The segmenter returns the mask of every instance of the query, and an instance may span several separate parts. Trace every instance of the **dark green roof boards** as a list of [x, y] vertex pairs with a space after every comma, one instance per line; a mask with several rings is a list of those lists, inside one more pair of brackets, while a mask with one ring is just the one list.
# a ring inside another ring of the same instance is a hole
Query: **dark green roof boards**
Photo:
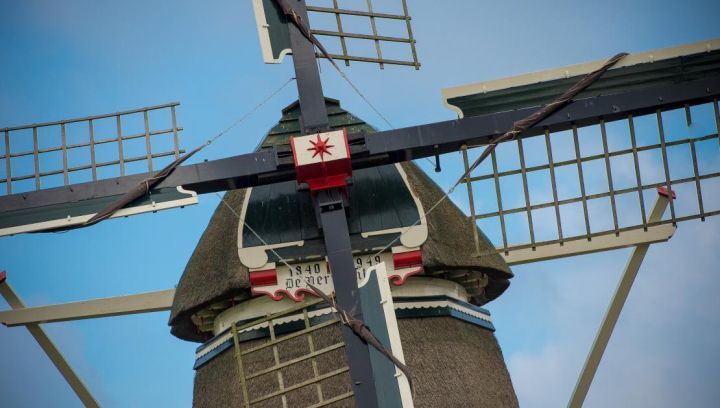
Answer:
[[[289, 145], [289, 137], [299, 135], [300, 131], [299, 121], [300, 113], [298, 102], [295, 102], [282, 110], [282, 116], [278, 124], [271, 129], [261, 143], [259, 148], [264, 148], [274, 146]], [[356, 117], [342, 108], [338, 100], [330, 98], [325, 98], [329, 124], [332, 129], [340, 129], [345, 128], [350, 139], [354, 135], [376, 131], [375, 129], [360, 119]]]
[[[383, 247], [398, 236], [397, 232], [380, 235], [371, 235], [364, 239], [364, 234], [410, 227], [420, 218], [420, 211], [401, 174], [402, 169], [392, 165], [387, 165], [358, 170], [353, 172], [353, 182], [349, 187], [350, 204], [348, 221], [353, 247], [356, 251], [364, 252]], [[320, 256], [324, 253], [321, 233], [318, 227], [310, 195], [306, 194], [298, 194], [296, 181], [291, 181], [252, 188], [243, 209], [246, 221], [262, 238], [266, 244], [273, 245], [292, 242], [303, 242], [302, 247], [286, 247], [275, 249], [286, 260], [295, 260]], [[241, 248], [255, 247], [263, 245], [251, 230], [240, 225], [242, 232]], [[277, 263], [274, 253], [269, 253], [270, 259]]]
[[[241, 209], [242, 217], [265, 243], [241, 222], [238, 228], [242, 231], [239, 242], [241, 261], [244, 248], [262, 247], [266, 244], [275, 247], [274, 251], [266, 251], [270, 262], [278, 262], [276, 253], [287, 260], [299, 260], [324, 256], [324, 246], [313, 207], [311, 195], [306, 192], [299, 192], [295, 180], [250, 188]], [[349, 190], [348, 222], [354, 252], [366, 252], [383, 247], [399, 236], [397, 229], [412, 228], [427, 236], [426, 227], [422, 224], [413, 226], [421, 218], [422, 208], [418, 198], [412, 196], [401, 166], [386, 165], [354, 171]], [[283, 114], [279, 123], [271, 129], [259, 148], [276, 147], [289, 144], [289, 137], [299, 134], [299, 104], [294, 103], [282, 110]], [[338, 101], [327, 97], [326, 102], [330, 126], [334, 129], [346, 129], [348, 136], [375, 131], [372, 127], [341, 108]], [[419, 246], [423, 240], [412, 246]]]

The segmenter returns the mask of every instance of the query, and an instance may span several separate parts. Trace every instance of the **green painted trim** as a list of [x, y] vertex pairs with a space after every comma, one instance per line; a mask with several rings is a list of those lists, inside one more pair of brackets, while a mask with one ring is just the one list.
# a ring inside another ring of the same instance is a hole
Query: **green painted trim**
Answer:
[[[593, 96], [615, 94], [646, 88], [672, 84], [706, 78], [711, 75], [720, 75], [720, 50], [640, 64], [609, 70], [592, 85], [578, 95], [575, 99]], [[550, 102], [578, 81], [583, 76], [575, 76], [564, 79], [560, 79], [513, 87], [485, 93], [479, 93], [447, 99], [447, 103], [460, 109], [465, 117], [495, 113], [542, 105]]]
[[[122, 196], [120, 195], [101, 198], [47, 206], [41, 208], [23, 209], [0, 213], [0, 229], [9, 228], [18, 226], [65, 219], [69, 216], [74, 217], [84, 216], [97, 213], [105, 208], [110, 204]], [[179, 192], [176, 188], [165, 188], [157, 190], [152, 190], [149, 194], [123, 208], [128, 209], [151, 205], [153, 202], [158, 203], [166, 203], [179, 200], [184, 200], [193, 197], [193, 194], [187, 194]], [[147, 212], [152, 211], [152, 209], [148, 209]]]

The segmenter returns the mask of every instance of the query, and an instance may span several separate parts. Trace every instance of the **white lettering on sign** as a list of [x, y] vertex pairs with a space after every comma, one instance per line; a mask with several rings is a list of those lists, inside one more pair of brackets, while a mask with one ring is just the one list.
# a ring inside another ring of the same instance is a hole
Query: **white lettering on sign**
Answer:
[[[314, 262], [298, 263], [287, 265], [277, 264], [275, 284], [253, 285], [251, 290], [255, 294], [265, 294], [276, 300], [287, 297], [297, 302], [302, 301], [307, 293], [315, 297], [313, 290], [309, 289], [308, 284], [312, 284], [326, 293], [333, 293], [334, 287], [331, 272], [325, 259]], [[377, 255], [360, 255], [354, 257], [356, 277], [359, 282], [365, 279], [368, 270], [376, 265], [384, 262], [391, 282], [396, 285], [401, 285], [410, 276], [422, 272], [422, 266], [399, 269], [393, 267], [393, 254], [388, 252]]]

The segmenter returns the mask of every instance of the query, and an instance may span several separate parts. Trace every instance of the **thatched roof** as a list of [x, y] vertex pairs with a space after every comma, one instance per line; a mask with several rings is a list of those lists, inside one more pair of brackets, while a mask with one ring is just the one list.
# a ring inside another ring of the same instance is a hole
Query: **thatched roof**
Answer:
[[[248, 270], [240, 261], [237, 250], [238, 219], [225, 205], [219, 204], [188, 263], [177, 287], [170, 319], [173, 335], [191, 341], [204, 341], [207, 336], [199, 331], [192, 319], [193, 314], [219, 301], [237, 301], [251, 297]], [[508, 286], [512, 274], [502, 258], [496, 254], [476, 258], [472, 226], [462, 212], [449, 200], [445, 200], [427, 217], [428, 238], [421, 248], [426, 275], [442, 277], [453, 280], [465, 286], [473, 304], [481, 305], [499, 296]], [[428, 209], [442, 197], [443, 192], [424, 172], [412, 163], [403, 163], [410, 187], [419, 198], [424, 208]], [[294, 103], [283, 110], [283, 116], [279, 124], [272, 129], [260, 148], [286, 143], [290, 134], [297, 134], [298, 105]], [[326, 99], [331, 126], [337, 128], [348, 127], [348, 134], [373, 131], [371, 127], [341, 108], [338, 101]], [[225, 201], [239, 213], [244, 199], [245, 190], [232, 190], [225, 195]], [[479, 230], [482, 249], [489, 249], [492, 245]], [[487, 285], [480, 284], [487, 275]]]
[[[518, 403], [502, 354], [494, 334], [488, 330], [451, 317], [398, 319], [398, 323], [405, 360], [413, 375], [415, 390], [414, 403], [415, 407], [517, 407]], [[195, 378], [193, 404], [195, 408], [242, 406], [242, 395], [234, 353], [231, 347], [197, 370]], [[279, 370], [287, 387], [301, 383], [313, 377], [313, 370], [310, 359]], [[286, 342], [279, 343], [277, 349], [280, 361], [289, 361], [309, 352], [308, 343], [304, 335]], [[278, 381], [275, 372], [249, 381], [250, 400], [279, 390]], [[322, 375], [347, 365], [345, 351], [341, 348], [317, 357], [318, 370]], [[321, 381], [321, 391], [325, 400], [351, 390], [349, 374]], [[246, 373], [253, 373], [276, 364], [272, 350], [268, 347], [265, 352], [250, 355], [252, 359], [243, 357], [243, 366]], [[286, 394], [288, 406], [306, 406], [318, 402], [317, 389], [314, 384]], [[317, 351], [342, 341], [339, 327], [335, 325], [318, 330], [313, 336], [314, 346]], [[241, 347], [246, 350], [264, 343], [269, 339], [259, 339], [243, 343]], [[281, 407], [280, 398], [276, 397], [259, 406]], [[344, 400], [330, 406], [337, 407], [354, 407], [353, 400]]]

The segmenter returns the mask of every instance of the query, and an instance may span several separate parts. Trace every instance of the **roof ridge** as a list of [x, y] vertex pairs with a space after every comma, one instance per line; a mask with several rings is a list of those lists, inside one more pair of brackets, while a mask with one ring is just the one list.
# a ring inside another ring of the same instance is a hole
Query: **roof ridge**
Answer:
[[[256, 150], [277, 146], [289, 145], [289, 138], [294, 135], [299, 135], [300, 131], [300, 126], [299, 122], [300, 112], [299, 102], [297, 99], [282, 110], [282, 115], [278, 122], [268, 131], [258, 145]], [[339, 100], [331, 98], [325, 97], [325, 103], [330, 127], [334, 129], [346, 128], [349, 134], [364, 132], [370, 133], [376, 131], [376, 129], [361, 119], [341, 107]]]

